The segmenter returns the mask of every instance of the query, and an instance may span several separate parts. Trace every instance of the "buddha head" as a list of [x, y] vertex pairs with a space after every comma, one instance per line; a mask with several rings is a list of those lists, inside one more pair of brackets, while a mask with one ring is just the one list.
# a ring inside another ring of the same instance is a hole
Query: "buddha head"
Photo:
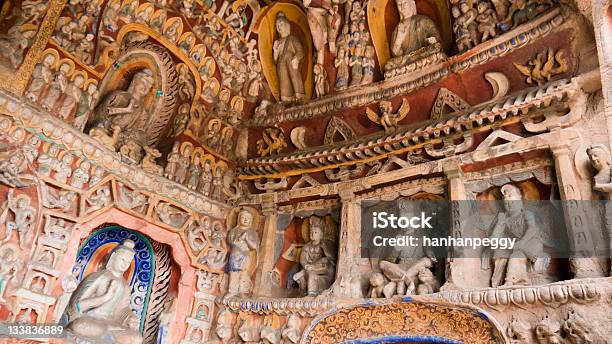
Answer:
[[318, 243], [322, 241], [323, 237], [323, 230], [320, 221], [316, 220], [317, 221], [310, 221], [310, 241], [314, 243]]
[[605, 146], [601, 145], [593, 145], [587, 149], [587, 153], [591, 161], [592, 166], [598, 171], [602, 171], [605, 167], [610, 166], [610, 154]]
[[280, 37], [285, 37], [289, 36], [290, 32], [290, 24], [284, 13], [284, 12], [281, 11], [277, 13], [276, 18], [275, 26], [278, 33], [279, 33]]
[[87, 87], [87, 92], [89, 95], [93, 95], [97, 90], [97, 85], [94, 83], [89, 83]]
[[59, 72], [64, 75], [68, 75], [70, 72], [72, 67], [67, 63], [62, 63], [59, 69]]
[[27, 197], [20, 197], [17, 202], [17, 208], [23, 209], [29, 206], [30, 204], [30, 199]]
[[521, 203], [522, 197], [521, 190], [516, 186], [512, 184], [507, 184], [501, 187], [501, 191], [503, 198], [504, 202], [504, 206], [506, 210], [512, 213], [519, 212], [522, 208], [522, 201]]
[[151, 70], [145, 69], [135, 74], [132, 80], [128, 89], [128, 92], [132, 94], [134, 98], [139, 99], [143, 99], [147, 94], [150, 90], [153, 85], [154, 80], [153, 79]]
[[398, 10], [400, 14], [400, 16], [402, 20], [409, 18], [417, 14], [416, 4], [415, 4], [414, 0], [396, 0]]
[[49, 53], [50, 54], [45, 55], [43, 60], [43, 64], [47, 67], [52, 67], [56, 60], [55, 56], [53, 54]]
[[238, 215], [238, 224], [239, 226], [244, 228], [249, 227], [252, 225], [253, 220], [253, 216], [249, 210], [245, 209], [241, 209]]
[[135, 254], [135, 249], [134, 251], [135, 243], [127, 238], [123, 243], [117, 246], [111, 251], [109, 259], [105, 267], [112, 272], [117, 275], [121, 275], [128, 270], [133, 259]]

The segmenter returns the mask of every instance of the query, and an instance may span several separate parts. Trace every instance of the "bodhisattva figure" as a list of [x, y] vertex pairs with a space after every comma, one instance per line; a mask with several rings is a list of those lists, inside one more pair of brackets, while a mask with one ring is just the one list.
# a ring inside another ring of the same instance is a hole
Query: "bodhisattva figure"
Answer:
[[227, 269], [229, 273], [229, 283], [228, 296], [232, 296], [237, 294], [246, 295], [251, 292], [252, 283], [249, 268], [252, 262], [251, 253], [257, 254], [258, 250], [258, 235], [256, 231], [253, 227], [253, 216], [250, 211], [243, 209], [238, 213], [237, 225], [229, 231], [228, 236], [230, 247], [230, 254]]
[[87, 339], [108, 341], [114, 343], [142, 343], [142, 337], [138, 331], [139, 322], [137, 317], [132, 312], [130, 308], [130, 287], [123, 275], [130, 266], [135, 254], [134, 242], [126, 240], [111, 251], [109, 260], [103, 270], [92, 273], [81, 282], [71, 297], [66, 313], [67, 319], [67, 328], [76, 336]]
[[145, 98], [153, 86], [154, 81], [152, 73], [149, 69], [145, 69], [136, 73], [132, 79], [127, 90], [116, 90], [111, 92], [104, 97], [96, 107], [94, 111], [94, 126], [99, 125], [103, 127], [110, 133], [114, 127], [120, 127], [123, 137], [129, 137], [133, 140], [142, 145], [145, 141], [144, 132], [149, 112], [145, 105]]
[[73, 126], [79, 130], [83, 131], [91, 113], [98, 99], [99, 93], [97, 89], [97, 85], [95, 83], [91, 83], [87, 85], [87, 91], [82, 93], [82, 97], [80, 99], [78, 103], [74, 121], [73, 122]]
[[175, 142], [172, 148], [172, 150], [169, 154], [167, 159], [167, 163], [164, 172], [164, 176], [169, 179], [173, 180], [178, 167], [178, 163], [180, 158], [180, 154], [179, 150], [180, 146], [180, 142]]
[[549, 259], [544, 254], [543, 242], [540, 236], [535, 214], [523, 208], [521, 189], [512, 184], [505, 184], [501, 189], [506, 212], [497, 215], [490, 238], [515, 238], [516, 242], [513, 249], [484, 250], [482, 257], [482, 269], [489, 269], [492, 262], [493, 268], [493, 273], [490, 286], [495, 287], [502, 285], [531, 285], [530, 272], [543, 272]]
[[56, 103], [65, 91], [68, 84], [68, 75], [71, 71], [71, 67], [68, 63], [64, 63], [60, 65], [60, 66], [58, 71], [54, 73], [51, 80], [47, 91], [44, 99], [41, 105], [45, 109], [51, 111], [54, 107]]
[[59, 111], [58, 111], [62, 119], [66, 120], [73, 112], [76, 108], [83, 95], [82, 87], [85, 81], [85, 77], [81, 74], [77, 74], [72, 82], [68, 83], [65, 90], [64, 98], [60, 104]]
[[38, 63], [35, 67], [32, 76], [32, 81], [26, 93], [26, 97], [33, 102], [37, 102], [39, 98], [42, 94], [45, 88], [51, 80], [53, 73], [53, 66], [56, 61], [56, 56], [52, 54], [48, 54], [43, 57], [43, 61]]
[[321, 294], [321, 292], [329, 288], [333, 282], [335, 273], [336, 255], [335, 250], [332, 243], [324, 239], [323, 223], [321, 219], [316, 217], [310, 217], [309, 223], [310, 241], [302, 248], [299, 261], [302, 270], [295, 274], [293, 278], [299, 285], [301, 290], [306, 291], [308, 296], [316, 296]]
[[178, 160], [178, 164], [174, 179], [178, 183], [183, 184], [186, 180], [191, 161], [191, 153], [192, 149], [189, 145], [184, 147], [182, 154]]
[[199, 180], [202, 173], [202, 169], [200, 165], [200, 156], [199, 154], [195, 154], [193, 161], [189, 168], [189, 176], [187, 179], [186, 183], [188, 187], [194, 190], [196, 190], [198, 186]]
[[211, 187], [210, 197], [216, 200], [221, 200], [223, 187], [223, 175], [224, 175], [222, 166], [217, 166], [214, 173], [212, 181], [212, 189]]
[[305, 56], [304, 47], [297, 37], [291, 34], [291, 28], [290, 23], [283, 12], [277, 12], [275, 25], [279, 36], [273, 45], [273, 58], [276, 64], [276, 68], [280, 91], [280, 99], [284, 102], [289, 102], [304, 99], [305, 95], [304, 86], [301, 73], [301, 64]]
[[205, 160], [203, 169], [199, 182], [198, 187], [198, 191], [206, 196], [210, 194], [212, 183], [213, 178], [213, 174], [211, 165], [210, 160]]
[[[7, 199], [7, 203], [1, 215], [0, 213], [0, 223], [5, 223], [6, 227], [6, 231], [2, 241], [3, 242], [9, 241], [13, 230], [17, 231], [19, 240], [20, 247], [24, 248], [28, 241], [29, 233], [35, 222], [36, 210], [32, 207], [30, 198], [26, 195], [20, 195], [14, 198], [14, 189], [9, 189]], [[9, 210], [15, 215], [13, 221], [7, 221], [7, 214]]]
[[596, 191], [600, 192], [605, 200], [605, 217], [604, 217], [606, 228], [610, 241], [610, 245], [612, 245], [612, 194], [612, 159], [609, 150], [604, 145], [598, 144], [592, 146], [587, 149], [587, 153], [590, 159], [591, 164], [596, 171], [593, 188]]

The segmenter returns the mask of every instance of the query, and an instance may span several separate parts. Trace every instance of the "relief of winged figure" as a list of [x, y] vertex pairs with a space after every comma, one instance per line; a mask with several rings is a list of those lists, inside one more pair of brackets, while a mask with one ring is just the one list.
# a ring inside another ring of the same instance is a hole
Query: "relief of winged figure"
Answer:
[[367, 117], [373, 122], [382, 125], [386, 133], [394, 131], [398, 129], [398, 123], [403, 119], [404, 119], [410, 110], [410, 106], [407, 99], [403, 98], [401, 107], [396, 111], [398, 112], [393, 112], [393, 104], [389, 101], [380, 101], [379, 103], [380, 115], [375, 112], [370, 108], [366, 108]]

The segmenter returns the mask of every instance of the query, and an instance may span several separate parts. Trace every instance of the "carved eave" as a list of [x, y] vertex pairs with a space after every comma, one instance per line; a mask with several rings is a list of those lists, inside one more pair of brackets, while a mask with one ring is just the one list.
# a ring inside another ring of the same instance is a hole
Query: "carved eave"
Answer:
[[599, 301], [604, 291], [612, 282], [612, 278], [604, 279], [584, 279], [564, 281], [538, 286], [504, 286], [496, 288], [485, 288], [465, 290], [445, 290], [438, 293], [426, 296], [414, 296], [418, 300], [434, 299], [452, 302], [458, 302], [501, 311], [508, 307], [514, 307], [523, 308], [529, 306], [541, 306], [558, 307], [563, 304], [572, 303], [585, 304]]
[[[475, 107], [465, 113], [436, 122], [430, 123], [414, 128], [403, 128], [391, 134], [382, 133], [376, 136], [370, 136], [353, 141], [341, 142], [330, 149], [321, 148], [268, 158], [249, 159], [242, 167], [241, 179], [247, 180], [263, 178], [275, 178], [312, 172], [379, 160], [394, 155], [429, 147], [439, 143], [445, 143], [459, 138], [469, 139], [475, 133], [499, 127], [506, 124], [522, 121], [528, 131], [536, 133], [544, 132], [555, 126], [562, 127], [570, 126], [578, 120], [582, 113], [576, 106], [584, 106], [584, 95], [577, 77], [571, 80], [564, 79], [550, 83], [541, 87], [530, 88], [514, 94], [494, 103], [486, 103]], [[532, 123], [529, 118], [547, 109], [559, 105], [566, 105], [571, 109], [567, 115], [550, 119], [545, 115], [547, 119], [542, 122]]]
[[302, 316], [315, 316], [326, 312], [342, 303], [335, 297], [319, 297], [289, 298], [250, 297], [233, 297], [229, 298], [223, 298], [219, 300], [223, 306], [233, 312], [251, 312], [257, 314], [274, 314], [283, 315], [298, 314]]
[[[145, 172], [140, 165], [130, 165], [123, 162], [119, 154], [108, 149], [89, 136], [79, 131], [40, 108], [35, 107], [4, 91], [0, 91], [0, 114], [12, 117], [17, 125], [37, 134], [41, 133], [75, 155], [86, 158], [94, 164], [100, 166], [120, 180], [129, 183], [130, 186], [139, 191], [152, 193], [172, 200], [184, 207], [193, 211], [224, 219], [231, 207], [221, 202], [213, 200], [182, 185], [160, 176]], [[0, 126], [0, 132], [5, 132], [11, 125], [3, 122]]]
[[351, 89], [336, 95], [312, 100], [305, 104], [274, 111], [269, 109], [265, 117], [254, 118], [244, 123], [248, 127], [254, 127], [271, 126], [282, 122], [308, 119], [327, 115], [344, 109], [357, 107], [403, 94], [406, 94], [436, 83], [451, 73], [459, 73], [476, 66], [478, 66], [505, 55], [551, 33], [556, 31], [566, 23], [569, 16], [569, 12], [561, 8], [555, 8], [530, 22], [520, 26], [496, 38], [481, 44], [465, 53], [451, 57], [443, 61], [424, 68], [417, 72], [399, 76], [369, 85]]

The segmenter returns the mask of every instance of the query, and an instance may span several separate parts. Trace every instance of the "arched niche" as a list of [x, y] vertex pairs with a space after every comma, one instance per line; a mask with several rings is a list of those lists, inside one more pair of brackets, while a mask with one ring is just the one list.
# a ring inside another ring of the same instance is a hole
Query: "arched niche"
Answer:
[[305, 55], [301, 67], [301, 73], [304, 86], [306, 100], [312, 97], [313, 69], [313, 47], [312, 38], [308, 24], [307, 17], [300, 7], [291, 3], [275, 2], [263, 8], [256, 20], [253, 31], [258, 34], [258, 41], [259, 57], [262, 64], [264, 75], [275, 98], [280, 101], [279, 81], [276, 72], [276, 65], [273, 59], [273, 44], [278, 35], [275, 26], [276, 16], [278, 12], [284, 12], [291, 25], [291, 34], [295, 35], [304, 46]]
[[173, 324], [172, 337], [172, 343], [179, 343], [183, 337], [187, 326], [185, 319], [190, 316], [194, 298], [196, 279], [196, 268], [192, 266], [188, 250], [179, 234], [149, 223], [144, 220], [125, 213], [115, 208], [112, 208], [87, 222], [81, 224], [71, 237], [59, 269], [63, 273], [59, 278], [70, 272], [75, 263], [81, 243], [97, 230], [111, 224], [132, 230], [145, 236], [157, 242], [171, 247], [171, 257], [177, 268], [179, 273], [176, 296], [174, 300], [174, 306], [175, 312], [169, 322]]
[[[127, 239], [135, 243], [135, 254], [129, 269], [123, 276], [129, 284], [131, 289], [130, 306], [132, 310], [140, 319], [140, 332], [150, 332], [150, 320], [158, 320], [156, 314], [148, 311], [155, 305], [150, 305], [150, 300], [153, 293], [160, 294], [159, 286], [154, 284], [158, 277], [158, 260], [167, 256], [158, 250], [154, 249], [149, 238], [135, 231], [117, 225], [107, 225], [93, 232], [80, 246], [72, 272], [79, 282], [89, 275], [105, 267], [106, 261], [113, 249]], [[168, 294], [166, 290], [162, 295]], [[169, 250], [165, 246], [164, 251]]]
[[[393, 31], [399, 22], [399, 15], [395, 0], [369, 0], [368, 5], [368, 24], [380, 67], [384, 65], [391, 57], [389, 43]], [[443, 0], [415, 0], [418, 14], [425, 15], [433, 20], [441, 35], [443, 41], [442, 46], [447, 53], [450, 50], [452, 45], [452, 29], [450, 13], [450, 9], [447, 1]]]
[[[482, 311], [474, 307], [461, 306], [438, 302], [425, 302], [417, 301], [405, 297], [402, 301], [363, 304], [334, 310], [328, 313], [315, 318], [302, 336], [301, 344], [327, 344], [388, 343], [392, 342], [399, 343], [407, 342], [491, 344], [507, 343], [499, 325], [495, 321]], [[335, 331], [328, 331], [331, 327]]]
[[[96, 108], [86, 127], [86, 132], [90, 128], [97, 125], [103, 118], [104, 111], [99, 108], [113, 92], [128, 90], [138, 73], [147, 70], [151, 73], [153, 81], [152, 85], [144, 98], [145, 118], [138, 122], [142, 124], [141, 128], [145, 133], [143, 145], [155, 147], [167, 138], [173, 118], [176, 113], [178, 101], [177, 97], [178, 83], [178, 77], [175, 64], [167, 50], [162, 46], [147, 42], [135, 42], [128, 46], [124, 52], [107, 71], [99, 85], [100, 95]], [[123, 132], [130, 128], [121, 128]]]

